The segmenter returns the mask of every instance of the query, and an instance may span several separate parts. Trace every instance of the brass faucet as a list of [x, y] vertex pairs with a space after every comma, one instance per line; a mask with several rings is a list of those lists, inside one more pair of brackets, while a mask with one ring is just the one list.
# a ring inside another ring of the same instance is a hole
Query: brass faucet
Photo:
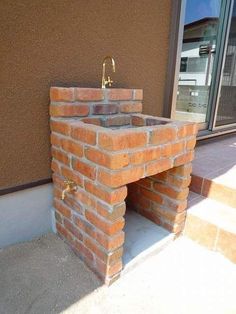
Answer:
[[111, 60], [112, 68], [113, 72], [115, 72], [115, 63], [114, 59], [110, 56], [106, 56], [103, 61], [102, 68], [102, 88], [106, 88], [106, 86], [107, 84], [110, 88], [113, 82], [110, 76], [107, 76], [107, 80], [105, 77], [105, 70], [106, 66], [106, 62], [109, 58]]
[[67, 192], [72, 192], [77, 190], [77, 186], [75, 182], [71, 180], [65, 180], [64, 182], [66, 186], [66, 187], [62, 192], [61, 199], [64, 200]]

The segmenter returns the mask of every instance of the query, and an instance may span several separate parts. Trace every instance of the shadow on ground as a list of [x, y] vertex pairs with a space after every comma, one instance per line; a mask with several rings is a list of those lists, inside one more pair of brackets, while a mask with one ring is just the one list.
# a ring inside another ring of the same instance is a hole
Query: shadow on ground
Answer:
[[0, 251], [0, 313], [35, 313], [61, 313], [73, 304], [79, 301], [102, 285], [95, 275], [88, 269], [62, 240], [53, 234], [49, 234], [40, 238], [30, 242], [15, 245]]

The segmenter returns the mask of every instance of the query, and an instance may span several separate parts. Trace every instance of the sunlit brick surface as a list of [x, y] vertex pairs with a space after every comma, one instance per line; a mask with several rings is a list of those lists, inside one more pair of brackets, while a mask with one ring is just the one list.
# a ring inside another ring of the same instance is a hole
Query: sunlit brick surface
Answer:
[[[197, 126], [192, 123], [175, 122], [168, 119], [149, 116], [141, 114], [142, 108], [142, 90], [123, 89], [58, 88], [53, 86], [50, 93], [51, 97], [50, 113], [51, 121], [52, 164], [54, 187], [54, 204], [56, 211], [57, 231], [86, 263], [95, 272], [107, 283], [113, 282], [119, 275], [122, 268], [122, 260], [124, 237], [123, 229], [125, 222], [123, 217], [127, 205], [154, 222], [172, 232], [179, 234], [183, 229], [190, 177], [193, 152], [196, 140]], [[60, 198], [66, 179], [71, 179], [78, 185], [77, 192], [67, 193], [64, 202]]]

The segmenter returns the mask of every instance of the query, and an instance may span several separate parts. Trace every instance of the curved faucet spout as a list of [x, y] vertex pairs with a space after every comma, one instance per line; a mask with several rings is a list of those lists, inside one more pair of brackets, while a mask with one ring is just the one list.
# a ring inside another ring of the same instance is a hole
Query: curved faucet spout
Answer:
[[66, 193], [73, 192], [77, 191], [77, 186], [75, 182], [71, 180], [65, 180], [64, 182], [66, 186], [64, 190], [62, 191], [61, 198], [63, 200], [65, 199]]
[[108, 56], [106, 56], [103, 61], [102, 68], [102, 88], [106, 88], [106, 85], [109, 85], [110, 88], [113, 82], [110, 76], [107, 77], [107, 80], [105, 76], [106, 68], [106, 62], [107, 60], [111, 60], [112, 67], [112, 71], [115, 72], [115, 62], [113, 58], [114, 57]]

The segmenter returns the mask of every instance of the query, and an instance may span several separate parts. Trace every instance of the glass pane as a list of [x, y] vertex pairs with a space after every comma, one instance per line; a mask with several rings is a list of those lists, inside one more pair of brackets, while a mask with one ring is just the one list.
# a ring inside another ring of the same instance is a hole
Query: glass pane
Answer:
[[234, 1], [233, 12], [230, 27], [229, 37], [228, 42], [225, 62], [223, 70], [222, 81], [219, 104], [217, 113], [216, 126], [224, 125], [227, 124], [236, 123], [236, 1]]
[[221, 0], [187, 0], [185, 16], [185, 22], [182, 47], [180, 68], [175, 118], [180, 120], [184, 120], [202, 122], [207, 122], [206, 120], [209, 103], [209, 94], [211, 83], [211, 77], [214, 61], [216, 46], [216, 39], [218, 27], [220, 10], [221, 4]]

